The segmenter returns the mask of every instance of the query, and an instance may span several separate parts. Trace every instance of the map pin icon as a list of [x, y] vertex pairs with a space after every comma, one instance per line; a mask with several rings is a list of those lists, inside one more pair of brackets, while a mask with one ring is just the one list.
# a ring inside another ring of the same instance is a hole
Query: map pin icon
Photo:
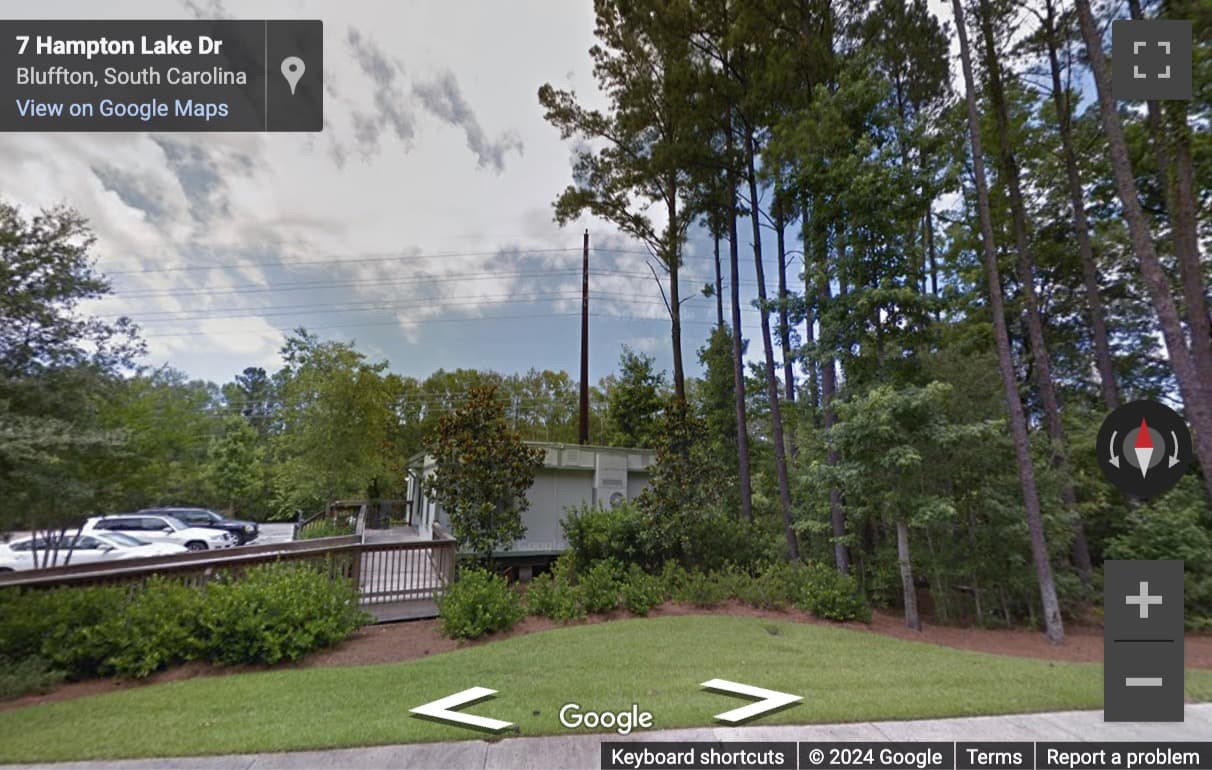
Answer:
[[292, 96], [295, 94], [296, 87], [298, 83], [305, 71], [305, 64], [301, 58], [294, 56], [284, 58], [281, 64], [281, 72], [289, 84]]

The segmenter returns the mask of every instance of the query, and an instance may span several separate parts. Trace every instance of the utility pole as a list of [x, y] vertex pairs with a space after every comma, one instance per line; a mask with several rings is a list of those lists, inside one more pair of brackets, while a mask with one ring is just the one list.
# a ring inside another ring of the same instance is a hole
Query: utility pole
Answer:
[[588, 443], [589, 437], [589, 402], [588, 357], [589, 307], [589, 232], [585, 230], [583, 238], [582, 312], [581, 316], [581, 354], [579, 420], [578, 443], [583, 445]]

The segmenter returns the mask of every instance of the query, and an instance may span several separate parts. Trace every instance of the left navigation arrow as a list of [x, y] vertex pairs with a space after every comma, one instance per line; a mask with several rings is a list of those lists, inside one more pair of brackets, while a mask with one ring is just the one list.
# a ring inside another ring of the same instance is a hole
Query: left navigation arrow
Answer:
[[499, 732], [514, 726], [512, 723], [475, 715], [460, 713], [453, 710], [490, 697], [496, 694], [496, 690], [477, 686], [411, 709], [410, 713], [448, 723], [494, 732]]

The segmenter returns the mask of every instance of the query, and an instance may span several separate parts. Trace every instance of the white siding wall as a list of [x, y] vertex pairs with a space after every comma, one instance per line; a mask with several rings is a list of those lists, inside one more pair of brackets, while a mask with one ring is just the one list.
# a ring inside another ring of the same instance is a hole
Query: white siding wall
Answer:
[[[522, 515], [527, 532], [507, 554], [514, 555], [559, 553], [566, 549], [567, 545], [561, 524], [567, 508], [607, 501], [596, 501], [594, 494], [594, 471], [591, 453], [584, 463], [563, 461], [563, 468], [545, 467], [537, 473], [535, 482], [527, 494], [531, 507]], [[630, 459], [627, 480], [628, 499], [634, 500], [647, 485], [650, 471], [637, 468], [640, 458], [636, 455]], [[423, 505], [426, 523], [438, 522], [449, 531], [454, 531], [445, 510], [426, 499]], [[547, 463], [558, 462], [553, 450], [548, 449]], [[427, 466], [424, 471], [431, 474], [433, 467]], [[577, 448], [563, 448], [565, 454]], [[583, 459], [574, 455], [575, 460]]]

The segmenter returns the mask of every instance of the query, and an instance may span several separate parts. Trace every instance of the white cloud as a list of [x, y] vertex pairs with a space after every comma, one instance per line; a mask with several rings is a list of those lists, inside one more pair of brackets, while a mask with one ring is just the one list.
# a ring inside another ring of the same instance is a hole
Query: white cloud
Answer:
[[[89, 306], [108, 315], [129, 314], [144, 327], [153, 359], [166, 358], [197, 377], [225, 378], [247, 364], [271, 365], [286, 329], [303, 324], [339, 338], [361, 337], [390, 359], [417, 365], [431, 340], [459, 338], [467, 367], [500, 350], [481, 350], [481, 325], [448, 323], [449, 319], [518, 315], [537, 312], [519, 298], [543, 294], [568, 297], [547, 302], [538, 310], [554, 314], [579, 311], [581, 229], [592, 229], [595, 252], [593, 270], [594, 313], [660, 321], [641, 330], [664, 333], [668, 317], [642, 254], [598, 221], [558, 228], [551, 219], [551, 202], [570, 181], [568, 146], [543, 119], [535, 92], [549, 80], [593, 98], [587, 51], [593, 41], [590, 3], [543, 2], [540, 13], [520, 14], [516, 5], [477, 1], [413, 3], [227, 2], [189, 0], [177, 12], [205, 18], [322, 18], [325, 25], [326, 124], [323, 134], [3, 134], [0, 143], [6, 164], [0, 195], [31, 209], [66, 201], [88, 217], [97, 234], [98, 267], [111, 273], [118, 295]], [[98, 15], [100, 6], [78, 0], [23, 8], [30, 17], [84, 18]], [[159, 0], [124, 0], [105, 4], [103, 12], [116, 18], [163, 18]], [[524, 369], [544, 347], [535, 339], [520, 339], [511, 350]], [[701, 269], [687, 264], [685, 292], [698, 292]], [[617, 355], [617, 341], [598, 338], [597, 344]], [[315, 312], [277, 309], [306, 305]]]

